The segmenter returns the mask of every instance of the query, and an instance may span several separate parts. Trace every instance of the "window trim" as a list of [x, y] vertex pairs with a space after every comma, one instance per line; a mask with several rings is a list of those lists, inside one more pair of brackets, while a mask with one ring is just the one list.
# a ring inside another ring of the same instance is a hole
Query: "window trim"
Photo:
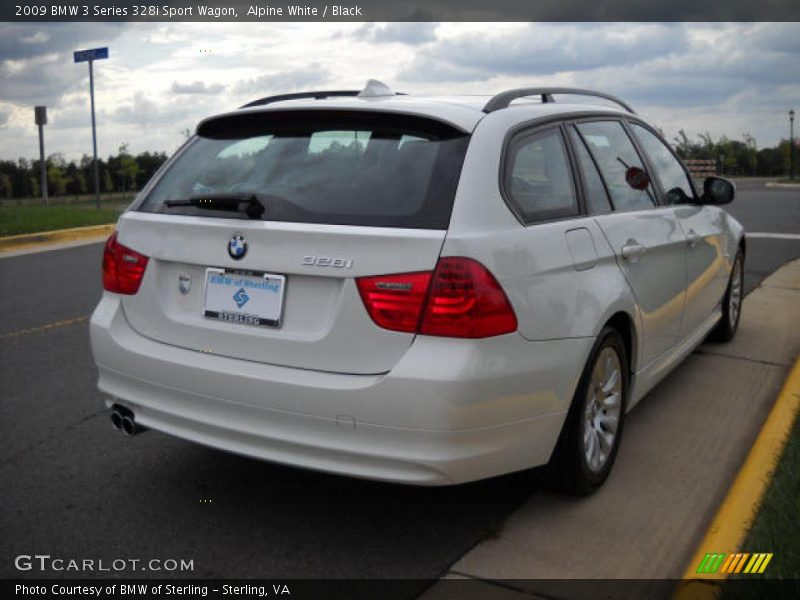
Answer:
[[[585, 214], [591, 217], [618, 212], [611, 195], [604, 177], [595, 158], [588, 147], [585, 139], [577, 127], [575, 122], [572, 121], [563, 125], [567, 131], [566, 136], [573, 154], [575, 166], [582, 189]], [[586, 175], [578, 158], [577, 149], [573, 147], [574, 144], [571, 133], [573, 132], [583, 146], [595, 168], [596, 173], [599, 177], [604, 190], [610, 207], [610, 213], [589, 213], [588, 202], [585, 197], [588, 193], [588, 186], [586, 182]]]
[[[587, 217], [583, 195], [582, 180], [574, 179], [574, 184], [578, 190], [581, 213], [570, 217], [528, 223], [519, 216], [507, 197], [504, 187], [505, 172], [509, 145], [510, 141], [517, 135], [523, 132], [533, 131], [555, 125], [561, 126], [587, 120], [618, 120], [623, 117], [617, 112], [607, 111], [599, 109], [590, 111], [584, 110], [579, 110], [537, 117], [519, 122], [509, 128], [504, 135], [501, 150], [499, 166], [497, 174], [498, 188], [506, 207], [522, 226], [527, 227], [534, 224], [572, 220]], [[576, 174], [573, 154], [570, 154], [573, 178]], [[566, 135], [567, 150], [571, 152], [572, 148]]]
[[[576, 219], [586, 215], [582, 192], [576, 175], [574, 158], [563, 128], [563, 123], [560, 118], [543, 123], [539, 122], [531, 126], [524, 126], [511, 129], [505, 138], [501, 157], [499, 189], [502, 197], [509, 210], [522, 225], [526, 227], [536, 224]], [[576, 208], [572, 213], [557, 216], [547, 215], [547, 210], [537, 215], [525, 216], [517, 200], [515, 200], [508, 186], [510, 179], [513, 158], [515, 155], [514, 146], [528, 138], [549, 132], [554, 131], [560, 138], [564, 152], [571, 185], [576, 201]]]

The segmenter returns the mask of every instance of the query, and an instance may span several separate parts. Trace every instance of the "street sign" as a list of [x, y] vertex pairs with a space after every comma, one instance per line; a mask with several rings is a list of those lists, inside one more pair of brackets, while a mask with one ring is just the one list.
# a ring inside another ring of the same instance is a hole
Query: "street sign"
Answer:
[[35, 125], [43, 125], [47, 124], [47, 117], [46, 106], [35, 106]]
[[102, 59], [107, 59], [109, 56], [108, 47], [104, 47], [102, 48], [89, 49], [74, 52], [74, 62], [77, 63]]

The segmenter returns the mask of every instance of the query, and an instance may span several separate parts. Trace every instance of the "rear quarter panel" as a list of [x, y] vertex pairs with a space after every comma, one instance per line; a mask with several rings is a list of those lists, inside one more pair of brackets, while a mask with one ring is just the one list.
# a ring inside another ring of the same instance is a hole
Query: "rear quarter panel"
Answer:
[[[516, 313], [521, 334], [528, 340], [547, 340], [596, 336], [606, 321], [618, 312], [626, 312], [637, 324], [638, 314], [632, 294], [617, 264], [613, 251], [593, 217], [580, 217], [523, 226], [511, 212], [500, 191], [501, 154], [508, 130], [526, 117], [522, 111], [508, 110], [489, 114], [474, 131], [465, 159], [449, 229], [442, 251], [443, 256], [468, 256], [480, 261], [493, 273], [505, 290]], [[577, 230], [583, 230], [579, 236], [572, 235]]]

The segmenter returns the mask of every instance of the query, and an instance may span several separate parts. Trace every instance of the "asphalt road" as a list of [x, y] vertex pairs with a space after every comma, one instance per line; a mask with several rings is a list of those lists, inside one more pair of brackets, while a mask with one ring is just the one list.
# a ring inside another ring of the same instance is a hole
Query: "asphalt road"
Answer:
[[[507, 515], [543, 487], [535, 471], [452, 488], [416, 488], [368, 482], [278, 466], [211, 450], [155, 432], [128, 439], [112, 429], [99, 401], [85, 320], [100, 297], [100, 244], [76, 248], [0, 259], [0, 394], [0, 489], [3, 493], [0, 515], [0, 577], [42, 576], [37, 572], [20, 573], [12, 563], [17, 554], [49, 554], [55, 557], [104, 559], [129, 558], [194, 559], [194, 571], [173, 576], [245, 578], [437, 578], [478, 541], [495, 531]], [[731, 211], [751, 232], [800, 234], [800, 192], [743, 183]], [[750, 239], [745, 281], [749, 291], [780, 265], [800, 255], [800, 240]], [[163, 573], [126, 571], [123, 576], [159, 576]]]

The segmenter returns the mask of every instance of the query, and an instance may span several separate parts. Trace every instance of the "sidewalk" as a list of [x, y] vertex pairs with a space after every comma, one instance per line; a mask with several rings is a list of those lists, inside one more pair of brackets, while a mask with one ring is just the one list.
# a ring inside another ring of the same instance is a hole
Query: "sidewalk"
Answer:
[[[450, 568], [447, 578], [469, 578], [483, 581], [472, 589], [486, 591], [485, 598], [528, 600], [533, 596], [559, 597], [557, 583], [546, 579], [679, 579], [743, 462], [800, 350], [800, 259], [777, 270], [745, 299], [739, 335], [730, 344], [704, 344], [669, 376], [630, 413], [615, 469], [604, 487], [591, 497], [577, 498], [551, 493], [537, 493], [510, 517], [498, 535], [477, 545]], [[425, 600], [445, 599], [447, 586], [440, 581], [420, 597]], [[592, 597], [598, 590], [589, 584], [585, 587], [586, 598]], [[641, 581], [643, 597], [647, 594], [647, 581]]]

